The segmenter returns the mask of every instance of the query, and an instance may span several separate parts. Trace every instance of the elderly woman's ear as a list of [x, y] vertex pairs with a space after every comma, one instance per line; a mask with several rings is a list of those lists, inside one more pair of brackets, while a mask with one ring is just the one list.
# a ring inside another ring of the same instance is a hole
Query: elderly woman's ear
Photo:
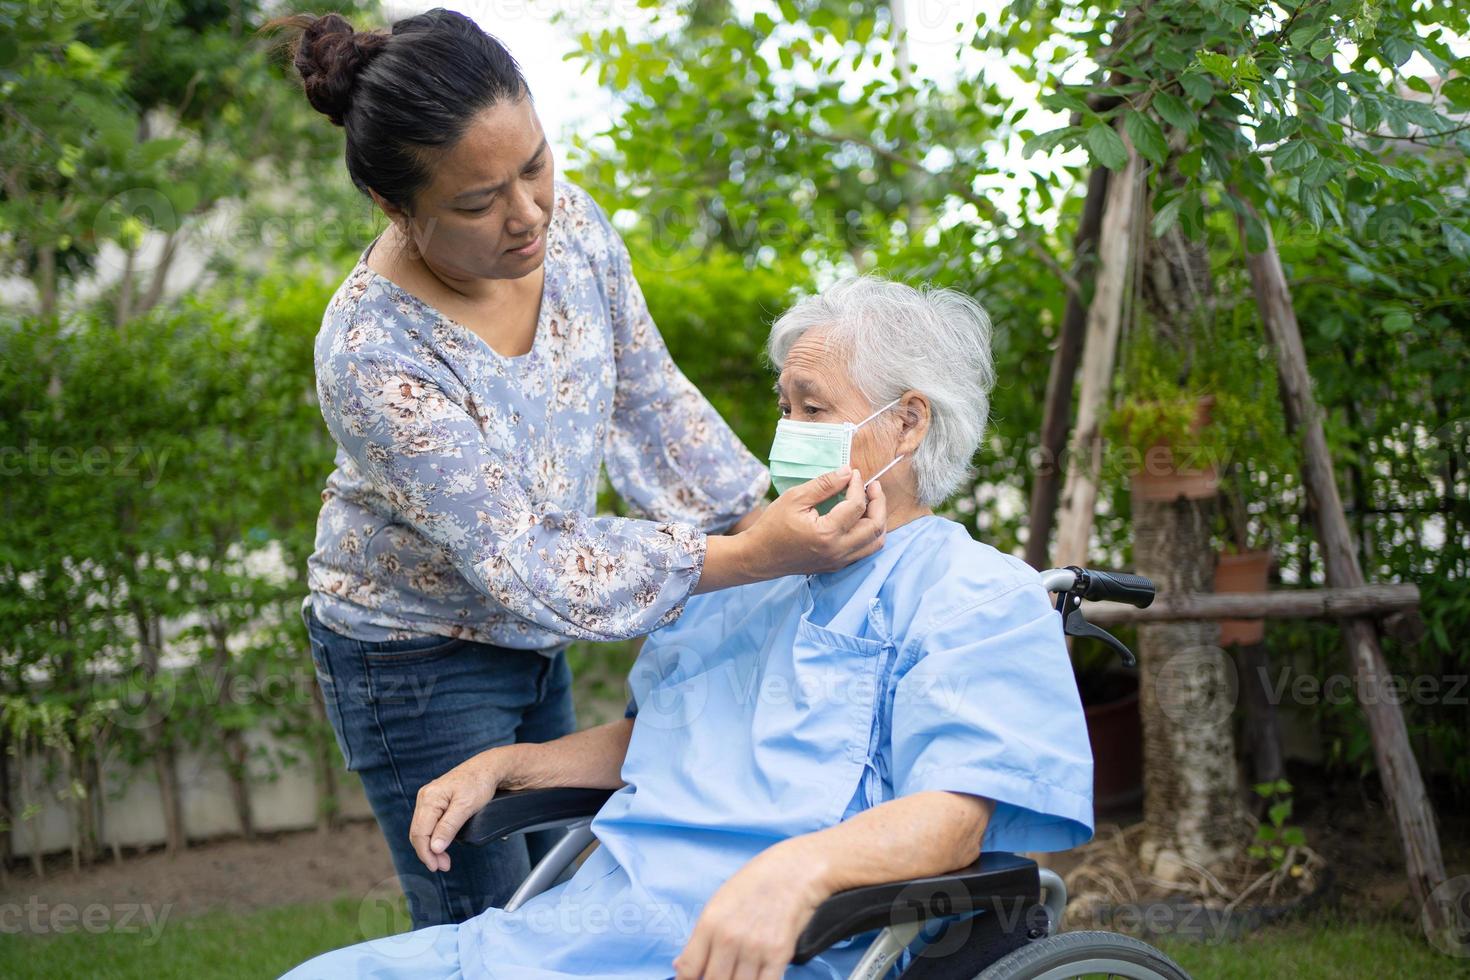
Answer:
[[896, 449], [910, 459], [922, 442], [928, 430], [931, 416], [931, 410], [928, 398], [919, 392], [911, 390], [902, 395], [899, 405], [895, 406], [895, 416], [902, 426]]

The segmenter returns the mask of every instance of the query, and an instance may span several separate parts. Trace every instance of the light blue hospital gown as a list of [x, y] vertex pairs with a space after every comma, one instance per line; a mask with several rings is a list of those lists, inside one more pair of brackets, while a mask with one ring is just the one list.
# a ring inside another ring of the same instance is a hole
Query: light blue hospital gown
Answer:
[[[692, 597], [681, 619], [649, 638], [629, 678], [637, 719], [622, 772], [626, 785], [611, 797], [591, 824], [600, 844], [573, 877], [510, 913], [495, 908], [459, 925], [438, 926], [325, 954], [287, 974], [293, 980], [344, 977], [553, 979], [571, 976], [665, 978], [713, 891], [761, 850], [783, 839], [822, 830], [864, 809], [919, 791], [942, 790], [976, 794], [997, 802], [982, 842], [983, 850], [1045, 851], [1071, 848], [1092, 836], [1092, 763], [1082, 710], [1057, 614], [1032, 569], [971, 538], [961, 524], [928, 515], [893, 530], [880, 552], [835, 573], [787, 578]], [[786, 973], [799, 978], [846, 977], [874, 933], [868, 933]]]

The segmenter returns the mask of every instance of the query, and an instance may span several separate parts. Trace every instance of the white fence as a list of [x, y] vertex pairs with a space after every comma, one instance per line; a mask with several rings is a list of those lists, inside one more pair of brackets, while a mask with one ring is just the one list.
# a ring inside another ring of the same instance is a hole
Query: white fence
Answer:
[[[130, 770], [117, 767], [103, 776], [110, 785], [123, 787], [121, 795], [107, 800], [98, 843], [104, 846], [142, 847], [165, 843], [165, 822], [154, 767], [151, 762]], [[236, 836], [242, 832], [228, 776], [215, 760], [197, 752], [181, 749], [177, 755], [177, 772], [185, 834], [189, 840]], [[274, 780], [252, 759], [248, 783], [253, 821], [257, 831], [309, 829], [317, 826], [320, 801], [312, 760], [304, 757], [293, 766], [279, 766]], [[60, 776], [45, 782], [40, 760], [31, 761], [22, 774], [11, 759], [9, 798], [18, 810], [22, 796], [18, 782], [23, 777], [29, 780], [24, 797], [42, 806], [30, 820], [16, 822], [10, 833], [12, 855], [29, 855], [38, 847], [42, 853], [65, 852], [71, 845], [74, 816], [71, 802], [62, 795], [66, 784]], [[357, 775], [344, 769], [335, 742], [329, 741], [340, 814], [349, 818], [373, 816]], [[279, 744], [268, 734], [252, 730], [244, 735], [252, 751], [263, 746], [274, 755]]]

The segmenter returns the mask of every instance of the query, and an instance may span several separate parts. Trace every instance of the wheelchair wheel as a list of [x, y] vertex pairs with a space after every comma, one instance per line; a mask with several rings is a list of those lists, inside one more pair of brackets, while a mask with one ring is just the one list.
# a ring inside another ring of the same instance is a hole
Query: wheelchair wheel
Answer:
[[1189, 975], [1165, 954], [1142, 941], [1120, 934], [1098, 931], [1079, 931], [1060, 934], [1028, 944], [994, 963], [977, 976], [975, 980], [1057, 980], [1094, 976], [1126, 978], [1130, 980], [1190, 980]]

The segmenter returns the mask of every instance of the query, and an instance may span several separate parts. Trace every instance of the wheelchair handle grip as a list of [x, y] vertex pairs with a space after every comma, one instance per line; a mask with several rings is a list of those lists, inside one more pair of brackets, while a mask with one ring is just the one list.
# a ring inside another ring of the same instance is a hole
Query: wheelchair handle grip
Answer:
[[1144, 577], [1127, 573], [1095, 570], [1086, 570], [1087, 584], [1082, 596], [1089, 600], [1107, 600], [1123, 602], [1139, 608], [1147, 608], [1155, 598], [1156, 588], [1152, 581]]

